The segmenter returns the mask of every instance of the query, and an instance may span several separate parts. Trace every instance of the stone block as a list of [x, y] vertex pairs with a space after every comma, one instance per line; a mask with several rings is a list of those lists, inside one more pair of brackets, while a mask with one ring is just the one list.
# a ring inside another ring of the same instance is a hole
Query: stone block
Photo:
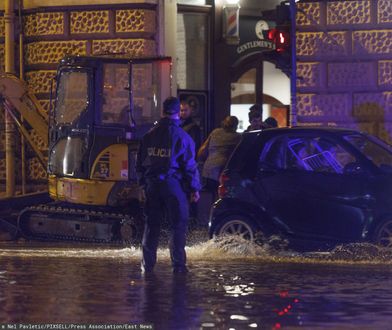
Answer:
[[392, 122], [388, 121], [389, 122], [385, 122], [379, 123], [378, 132], [377, 136], [386, 142], [390, 144], [392, 144]]
[[392, 54], [392, 30], [371, 30], [367, 31], [353, 31], [353, 55], [382, 54]]
[[5, 64], [5, 49], [4, 44], [1, 44], [0, 42], [0, 66], [3, 71]]
[[0, 151], [3, 152], [5, 151], [5, 134], [4, 129], [1, 129], [0, 132]]
[[308, 123], [307, 118], [298, 117], [297, 124], [297, 126], [308, 127], [318, 127], [325, 126], [325, 124], [321, 122], [317, 122], [309, 121]]
[[392, 86], [392, 60], [387, 60], [383, 61], [379, 61], [378, 66], [378, 82], [379, 86], [384, 86], [389, 85], [387, 86]]
[[322, 77], [323, 77], [322, 73], [323, 63], [317, 62], [297, 62], [297, 87], [300, 88], [315, 88], [315, 89], [323, 87], [323, 81]]
[[378, 0], [377, 13], [378, 23], [392, 23], [392, 1], [390, 0]]
[[109, 40], [94, 40], [92, 48], [93, 55], [112, 53], [126, 54], [129, 56], [156, 56], [156, 48], [155, 41], [151, 40], [143, 39], [113, 39]]
[[349, 90], [356, 87], [376, 86], [376, 66], [374, 62], [359, 62], [355, 63], [328, 63], [328, 87], [345, 87], [345, 90]]
[[42, 139], [40, 135], [38, 134], [36, 130], [32, 129], [30, 131], [30, 135], [33, 142], [38, 148], [41, 151], [46, 152], [48, 148], [48, 147]]
[[343, 94], [297, 94], [297, 115], [306, 117], [310, 119], [312, 117], [321, 117], [327, 119], [327, 118], [346, 117], [349, 113], [349, 109], [350, 99], [349, 94], [341, 93]]
[[142, 9], [126, 9], [122, 10], [116, 10], [116, 32], [147, 32], [156, 33], [156, 15], [155, 11]]
[[309, 3], [303, 3], [299, 2], [298, 4], [297, 2], [297, 11], [296, 22], [297, 26], [312, 26], [312, 25], [316, 26], [320, 25], [321, 21], [320, 4], [319, 2]]
[[297, 56], [322, 57], [329, 58], [332, 56], [345, 56], [348, 54], [347, 37], [347, 32], [297, 32]]
[[5, 159], [0, 159], [0, 180], [5, 180], [6, 178], [6, 163]]
[[105, 10], [101, 10], [99, 11], [74, 11], [70, 13], [70, 28], [71, 34], [90, 33], [109, 33], [109, 11]]
[[356, 1], [327, 1], [327, 25], [348, 24], [352, 25], [359, 24], [366, 24], [371, 22], [370, 5], [370, 0], [360, 0]]
[[4, 37], [5, 35], [5, 25], [4, 16], [0, 16], [0, 37]]
[[354, 94], [353, 99], [353, 116], [359, 120], [367, 119], [368, 120], [384, 120], [392, 118], [392, 92], [376, 92], [374, 93], [358, 93]]
[[[44, 111], [48, 113], [49, 112], [50, 104], [50, 100], [43, 99], [39, 99], [39, 101]], [[53, 110], [55, 100], [53, 98], [52, 101], [52, 108]]]
[[51, 87], [52, 85], [53, 91], [54, 94], [56, 86], [55, 81], [56, 71], [52, 70], [43, 70], [41, 71], [31, 71], [26, 73], [26, 81], [33, 92], [34, 94], [43, 93], [50, 93]]
[[66, 55], [86, 55], [87, 49], [87, 41], [42, 41], [40, 42], [34, 42], [26, 45], [25, 52], [25, 60], [27, 64], [48, 64], [46, 63], [56, 64]]
[[35, 13], [24, 17], [24, 32], [26, 36], [54, 35], [64, 34], [64, 18], [62, 12], [47, 12], [45, 13]]
[[46, 180], [47, 178], [47, 173], [45, 169], [40, 162], [37, 157], [35, 157], [28, 160], [27, 165], [28, 178], [32, 180]]

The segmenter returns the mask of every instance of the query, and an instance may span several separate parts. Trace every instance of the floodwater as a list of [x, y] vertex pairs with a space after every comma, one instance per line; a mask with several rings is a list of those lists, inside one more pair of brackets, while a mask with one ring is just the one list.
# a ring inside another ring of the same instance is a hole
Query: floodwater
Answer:
[[66, 246], [31, 243], [1, 243], [0, 250], [0, 324], [36, 323], [113, 324], [136, 324], [153, 325], [155, 329], [386, 329], [392, 328], [392, 251], [365, 244], [349, 245], [335, 249], [330, 253], [301, 254], [284, 250], [276, 250], [267, 245], [261, 246], [238, 240], [222, 240], [197, 242], [187, 248], [190, 273], [186, 275], [172, 275], [167, 248], [159, 250], [159, 260], [154, 275], [143, 276], [139, 269], [140, 247], [116, 247]]

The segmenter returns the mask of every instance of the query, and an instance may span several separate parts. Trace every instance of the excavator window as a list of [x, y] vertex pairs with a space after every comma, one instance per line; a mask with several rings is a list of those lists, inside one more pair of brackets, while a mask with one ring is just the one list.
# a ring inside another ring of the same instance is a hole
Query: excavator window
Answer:
[[87, 146], [85, 140], [79, 137], [68, 137], [68, 138], [59, 140], [55, 147], [51, 151], [49, 159], [49, 168], [51, 173], [63, 176], [73, 176], [77, 171], [82, 169], [81, 165]]
[[88, 73], [83, 71], [64, 71], [60, 73], [59, 85], [57, 91], [57, 103], [56, 107], [55, 120], [57, 124], [71, 124], [79, 117], [82, 112], [86, 110], [88, 102]]
[[129, 107], [130, 103], [129, 94], [129, 64], [105, 63], [103, 73], [102, 122], [104, 124], [113, 124], [130, 125], [130, 111]]
[[[137, 135], [142, 136], [153, 126], [154, 122], [158, 121], [161, 115], [161, 105], [163, 101], [169, 95], [169, 90], [171, 85], [169, 71], [170, 73], [170, 62], [166, 61], [154, 61], [156, 62], [144, 63], [132, 63], [132, 78], [133, 106], [132, 113], [137, 129]], [[168, 89], [167, 91], [163, 91], [164, 88]]]

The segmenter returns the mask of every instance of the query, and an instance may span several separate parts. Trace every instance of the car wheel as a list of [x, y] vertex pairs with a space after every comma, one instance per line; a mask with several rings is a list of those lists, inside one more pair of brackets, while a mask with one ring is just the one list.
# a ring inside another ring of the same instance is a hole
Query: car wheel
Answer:
[[383, 221], [376, 227], [373, 238], [375, 243], [381, 245], [385, 247], [392, 247], [392, 219], [388, 219]]
[[221, 221], [223, 222], [216, 228], [215, 232], [215, 236], [231, 235], [235, 235], [240, 237], [251, 241], [255, 240], [256, 227], [252, 221], [242, 216], [231, 216]]

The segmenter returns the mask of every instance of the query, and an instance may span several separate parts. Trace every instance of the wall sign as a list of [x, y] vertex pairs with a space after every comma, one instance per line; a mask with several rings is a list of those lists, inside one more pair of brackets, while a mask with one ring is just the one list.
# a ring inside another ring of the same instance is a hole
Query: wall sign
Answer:
[[240, 37], [240, 41], [238, 45], [230, 47], [230, 55], [231, 63], [234, 64], [246, 57], [247, 57], [255, 53], [266, 52], [270, 51], [275, 49], [275, 44], [271, 41], [264, 38], [263, 32], [274, 27], [276, 24], [272, 21], [266, 21], [258, 18], [252, 17], [240, 17], [239, 24]]

